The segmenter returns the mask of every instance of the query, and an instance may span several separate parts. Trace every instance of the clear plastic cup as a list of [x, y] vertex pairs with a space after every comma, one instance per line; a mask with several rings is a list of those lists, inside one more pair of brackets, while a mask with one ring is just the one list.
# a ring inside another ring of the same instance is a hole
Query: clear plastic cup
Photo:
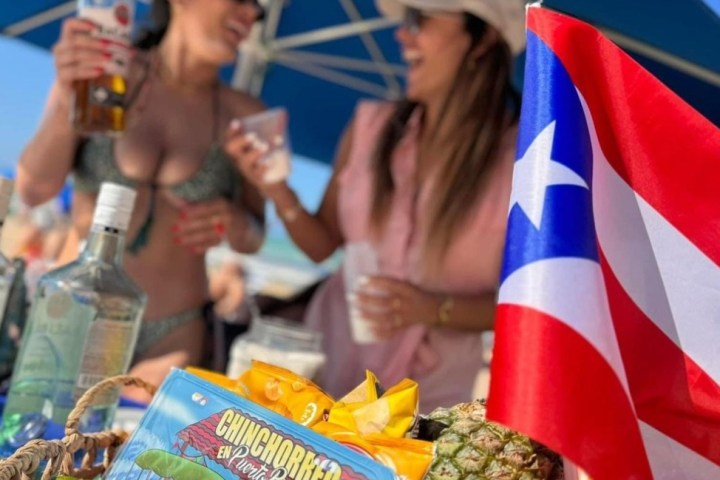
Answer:
[[255, 142], [256, 147], [266, 151], [260, 161], [269, 167], [263, 179], [266, 184], [276, 183], [286, 179], [290, 173], [290, 164], [291, 150], [288, 132], [288, 112], [283, 108], [275, 108], [257, 114], [246, 117], [241, 120], [244, 132]]
[[[354, 242], [346, 245], [344, 257], [343, 270], [346, 292], [350, 298], [361, 286], [361, 278], [380, 274], [378, 256], [373, 247], [367, 242]], [[352, 301], [348, 297], [348, 305], [351, 330], [354, 342], [360, 344], [368, 344], [380, 341], [370, 329], [371, 323], [363, 317]]]

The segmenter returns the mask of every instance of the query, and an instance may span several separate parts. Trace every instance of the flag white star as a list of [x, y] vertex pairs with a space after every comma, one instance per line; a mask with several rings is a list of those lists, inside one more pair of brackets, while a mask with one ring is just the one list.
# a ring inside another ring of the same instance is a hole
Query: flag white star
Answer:
[[571, 169], [551, 158], [556, 122], [553, 121], [535, 138], [523, 157], [516, 162], [514, 168], [512, 189], [510, 203], [510, 208], [517, 204], [525, 213], [536, 228], [540, 229], [542, 219], [547, 188], [554, 185], [573, 185], [590, 189], [584, 179]]

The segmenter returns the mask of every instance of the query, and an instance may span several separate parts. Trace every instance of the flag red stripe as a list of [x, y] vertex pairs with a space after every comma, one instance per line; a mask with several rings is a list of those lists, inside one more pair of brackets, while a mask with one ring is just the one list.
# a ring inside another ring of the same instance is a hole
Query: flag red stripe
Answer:
[[632, 396], [638, 416], [643, 421], [699, 454], [720, 465], [720, 418], [718, 414], [717, 400], [720, 396], [720, 386], [655, 325], [636, 305], [624, 289], [612, 271], [605, 258], [600, 256], [612, 316]]
[[699, 114], [612, 43], [587, 24], [542, 8], [529, 8], [528, 28], [538, 35], [559, 58], [587, 102], [593, 117], [602, 149], [611, 165], [633, 189], [716, 263], [720, 265], [720, 205], [717, 194], [717, 178], [720, 173], [720, 130]]
[[626, 393], [616, 374], [602, 356], [583, 337], [559, 320], [536, 310], [514, 305], [503, 304], [498, 307], [488, 410], [489, 418], [518, 430], [543, 443], [581, 465], [594, 480], [644, 480], [652, 478], [636, 417]]

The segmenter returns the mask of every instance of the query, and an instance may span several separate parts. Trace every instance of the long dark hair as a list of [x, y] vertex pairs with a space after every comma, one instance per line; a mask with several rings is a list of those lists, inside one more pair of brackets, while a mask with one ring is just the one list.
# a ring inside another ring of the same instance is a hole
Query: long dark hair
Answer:
[[150, 25], [142, 29], [138, 39], [135, 43], [136, 48], [143, 50], [149, 50], [160, 44], [167, 30], [170, 20], [171, 15], [169, 1], [167, 0], [153, 0], [150, 15]]
[[[483, 19], [465, 13], [465, 28], [472, 40], [441, 111], [436, 131], [423, 133], [434, 137], [443, 132], [446, 137], [439, 139], [449, 145], [448, 154], [435, 172], [436, 180], [430, 198], [429, 225], [424, 242], [426, 265], [432, 271], [438, 267], [455, 234], [467, 217], [489, 179], [488, 173], [498, 154], [502, 139], [509, 125], [518, 121], [520, 97], [511, 84], [512, 57], [508, 44], [501, 38], [476, 60], [472, 58], [473, 49], [483, 40], [488, 31], [488, 25]], [[374, 156], [374, 193], [371, 210], [371, 227], [377, 234], [384, 226], [395, 186], [391, 175], [391, 161], [393, 153], [405, 131], [408, 121], [419, 104], [406, 100], [398, 102], [393, 114], [381, 134]]]

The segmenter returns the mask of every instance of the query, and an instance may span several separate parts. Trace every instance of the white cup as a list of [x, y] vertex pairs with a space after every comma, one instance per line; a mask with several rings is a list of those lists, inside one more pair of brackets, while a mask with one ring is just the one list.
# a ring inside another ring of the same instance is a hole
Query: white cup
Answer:
[[353, 339], [357, 344], [368, 344], [380, 341], [370, 329], [371, 323], [363, 317], [357, 308], [350, 299], [361, 286], [361, 279], [380, 274], [378, 256], [373, 247], [367, 242], [355, 242], [346, 244], [343, 267], [345, 287], [348, 298], [349, 317]]
[[288, 123], [288, 112], [283, 108], [276, 108], [246, 117], [241, 120], [244, 132], [254, 143], [256, 147], [266, 151], [260, 161], [269, 167], [262, 180], [267, 184], [276, 183], [286, 179], [290, 173], [290, 165], [291, 149], [287, 131]]

